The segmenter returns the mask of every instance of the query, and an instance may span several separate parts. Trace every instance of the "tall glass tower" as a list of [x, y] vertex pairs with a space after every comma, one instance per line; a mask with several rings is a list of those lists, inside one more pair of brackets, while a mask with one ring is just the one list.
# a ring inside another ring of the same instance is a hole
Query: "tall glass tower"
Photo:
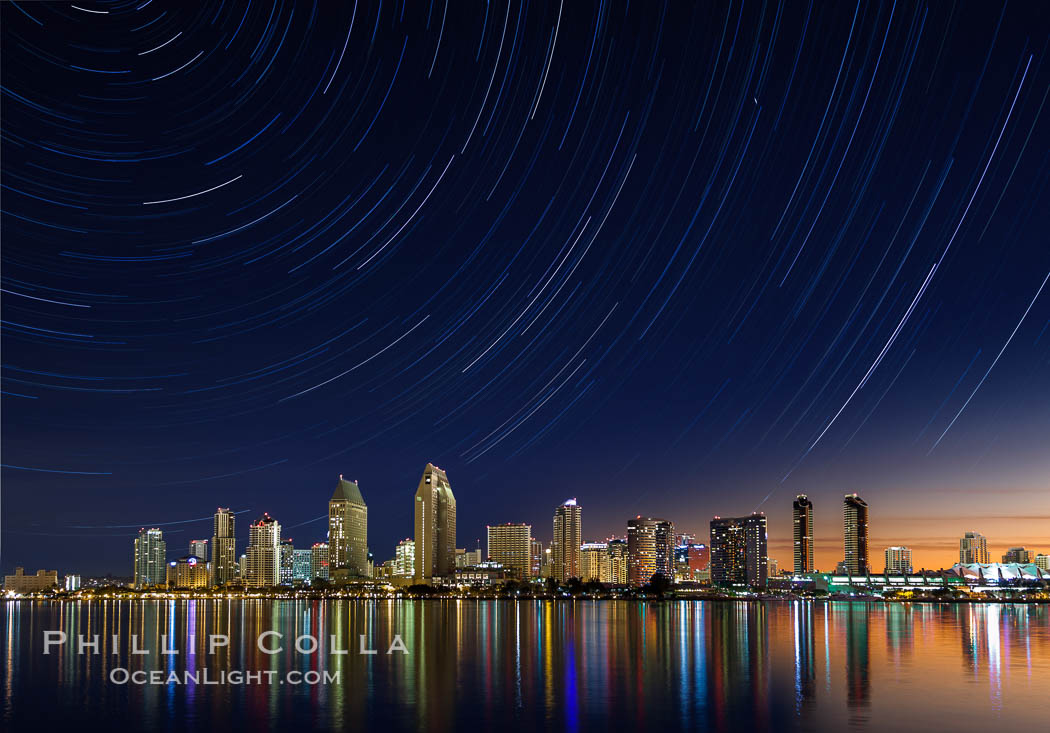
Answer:
[[574, 577], [579, 578], [581, 574], [580, 559], [580, 548], [582, 541], [582, 508], [574, 497], [567, 500], [556, 509], [553, 520], [552, 563], [552, 576], [558, 583], [563, 583]]
[[453, 575], [455, 571], [456, 527], [456, 502], [445, 472], [429, 463], [425, 468], [414, 498], [415, 536], [414, 579], [420, 583], [428, 583], [432, 578]]
[[147, 529], [142, 528], [134, 542], [134, 583], [136, 587], [141, 588], [165, 583], [167, 567], [166, 560], [166, 544], [164, 540], [162, 531], [158, 528]]
[[329, 503], [329, 533], [328, 540], [330, 556], [330, 565], [332, 569], [344, 568], [349, 569], [352, 575], [362, 577], [367, 575], [367, 508], [357, 483], [345, 480], [341, 474], [338, 483]]
[[233, 581], [238, 576], [238, 567], [235, 543], [235, 517], [229, 508], [218, 508], [213, 519], [213, 534], [211, 542], [211, 575], [210, 582], [212, 586], [220, 586]]
[[793, 571], [796, 575], [814, 572], [814, 561], [813, 554], [814, 550], [813, 529], [813, 505], [806, 495], [800, 493], [793, 502], [793, 539], [794, 561]]
[[855, 493], [844, 496], [844, 566], [849, 575], [867, 575], [870, 571], [870, 562], [868, 536], [868, 505]]

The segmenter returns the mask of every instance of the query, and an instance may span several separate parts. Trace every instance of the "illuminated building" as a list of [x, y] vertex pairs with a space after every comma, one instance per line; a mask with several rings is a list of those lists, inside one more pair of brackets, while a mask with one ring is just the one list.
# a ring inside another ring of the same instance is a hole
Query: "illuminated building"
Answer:
[[134, 585], [139, 588], [162, 584], [166, 582], [166, 544], [164, 540], [162, 531], [158, 528], [148, 529], [142, 528], [134, 541]]
[[1037, 554], [1034, 560], [1034, 564], [1040, 569], [1044, 571], [1050, 571], [1050, 555], [1044, 554]]
[[294, 546], [291, 539], [281, 540], [279, 547], [279, 582], [282, 584], [292, 584], [294, 572], [293, 566], [294, 556]]
[[543, 561], [544, 549], [542, 543], [534, 538], [530, 540], [530, 577], [535, 578], [540, 577]]
[[556, 509], [553, 520], [553, 529], [554, 535], [551, 546], [552, 562], [551, 576], [559, 583], [565, 583], [570, 578], [580, 578], [580, 547], [582, 540], [582, 508], [574, 497], [567, 500]]
[[767, 577], [776, 577], [779, 573], [779, 567], [778, 562], [775, 558], [769, 557], [767, 560]]
[[746, 584], [757, 587], [765, 586], [768, 576], [767, 523], [765, 516], [760, 513], [754, 513], [748, 517], [732, 518], [715, 517], [711, 523], [711, 543], [710, 554], [711, 582], [718, 585]]
[[454, 576], [456, 564], [456, 502], [445, 472], [428, 463], [420, 480], [415, 497], [415, 570], [414, 577], [417, 583], [429, 583], [434, 577]]
[[249, 527], [249, 543], [246, 555], [246, 565], [245, 586], [250, 587], [268, 587], [277, 585], [280, 581], [280, 524], [266, 513]]
[[208, 542], [205, 538], [200, 540], [191, 540], [189, 544], [189, 554], [197, 557], [206, 563], [208, 559]]
[[312, 549], [293, 549], [292, 554], [292, 581], [297, 582], [308, 583], [312, 578], [311, 574], [312, 570]]
[[585, 582], [591, 581], [608, 582], [609, 572], [608, 543], [583, 543], [580, 548], [580, 579]]
[[709, 567], [710, 563], [710, 548], [703, 544], [692, 543], [675, 547], [674, 551], [676, 580], [692, 582], [704, 582], [710, 579]]
[[393, 575], [401, 577], [412, 577], [415, 571], [415, 542], [410, 538], [406, 538], [399, 542], [395, 550], [395, 556], [393, 568]]
[[627, 541], [620, 539], [612, 539], [607, 544], [609, 576], [609, 581], [602, 581], [618, 586], [626, 586], [628, 581], [628, 567], [629, 563]]
[[797, 575], [814, 572], [813, 504], [805, 494], [799, 494], [793, 502], [793, 549], [794, 557], [793, 572]]
[[67, 591], [75, 591], [81, 589], [81, 576], [78, 574], [68, 574], [64, 576], [63, 588]]
[[844, 515], [844, 567], [850, 575], [862, 575], [870, 572], [870, 563], [868, 533], [868, 505], [855, 493], [844, 497], [843, 507]]
[[1006, 564], [1010, 563], [1021, 564], [1023, 565], [1032, 563], [1032, 553], [1023, 547], [1011, 547], [1002, 558], [1002, 563]]
[[239, 575], [243, 576], [243, 572], [238, 570], [235, 542], [235, 517], [229, 508], [218, 508], [213, 518], [213, 534], [211, 544], [211, 585], [218, 586], [231, 582]]
[[885, 573], [905, 574], [909, 574], [913, 572], [912, 563], [912, 552], [910, 548], [901, 546], [888, 547], [885, 552]]
[[39, 570], [33, 575], [26, 575], [23, 567], [15, 567], [15, 575], [6, 575], [4, 585], [5, 590], [18, 593], [31, 593], [50, 589], [56, 587], [58, 583], [58, 571]]
[[500, 564], [519, 580], [526, 580], [530, 577], [531, 555], [531, 525], [520, 523], [507, 523], [498, 525], [491, 525], [487, 527], [487, 551], [489, 560]]
[[331, 569], [348, 569], [350, 575], [356, 577], [367, 577], [367, 508], [357, 483], [345, 480], [341, 474], [329, 503], [329, 530], [328, 539]]
[[320, 579], [326, 581], [330, 579], [329, 566], [329, 547], [328, 543], [315, 543], [311, 549], [311, 563], [310, 580]]
[[209, 586], [209, 573], [207, 567], [207, 563], [196, 555], [188, 555], [172, 561], [168, 564], [166, 576], [167, 585], [172, 588], [181, 589], [203, 589]]
[[640, 586], [649, 583], [653, 575], [660, 574], [673, 582], [674, 578], [674, 556], [673, 552], [674, 530], [673, 523], [667, 520], [649, 517], [637, 517], [627, 522], [628, 572], [628, 583], [633, 586]]
[[967, 531], [959, 542], [959, 564], [985, 564], [989, 563], [989, 555], [987, 547], [987, 538], [975, 531]]

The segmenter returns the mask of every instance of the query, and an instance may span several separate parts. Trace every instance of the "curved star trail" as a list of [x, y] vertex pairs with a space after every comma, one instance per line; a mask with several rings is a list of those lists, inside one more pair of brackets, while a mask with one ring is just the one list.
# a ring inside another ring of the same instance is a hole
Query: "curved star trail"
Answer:
[[1000, 491], [1046, 517], [1050, 480], [1050, 232], [1049, 12], [1035, 5], [726, 3], [308, 2], [183, 3], [139, 1], [73, 4], [3, 3], [3, 305], [4, 551], [12, 563], [62, 565], [92, 536], [100, 570], [127, 563], [127, 543], [111, 531], [147, 517], [208, 531], [207, 513], [215, 504], [256, 507], [312, 531], [335, 474], [358, 477], [371, 510], [371, 545], [380, 561], [411, 528], [407, 499], [428, 459], [447, 469], [460, 501], [460, 544], [467, 546], [487, 522], [530, 521], [543, 538], [553, 504], [575, 494], [587, 509], [588, 537], [620, 531], [625, 516], [662, 513], [702, 536], [709, 516], [766, 509], [774, 536], [791, 492], [806, 491], [823, 502], [830, 534], [842, 492], [859, 491], [889, 517]]

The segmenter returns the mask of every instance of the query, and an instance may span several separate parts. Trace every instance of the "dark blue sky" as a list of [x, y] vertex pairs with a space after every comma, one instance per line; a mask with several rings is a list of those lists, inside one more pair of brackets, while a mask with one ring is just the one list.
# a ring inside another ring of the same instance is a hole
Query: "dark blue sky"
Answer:
[[380, 562], [411, 529], [411, 497], [427, 460], [446, 469], [459, 503], [459, 545], [471, 547], [488, 522], [529, 521], [547, 539], [554, 505], [578, 496], [588, 540], [621, 531], [629, 515], [653, 513], [704, 536], [710, 515], [768, 511], [773, 552], [786, 563], [791, 497], [802, 490], [815, 497], [821, 567], [840, 559], [841, 494], [859, 490], [872, 505], [873, 545], [911, 543], [919, 564], [951, 563], [953, 539], [966, 529], [984, 530], [993, 544], [1050, 548], [1050, 165], [1050, 13], [1037, 4], [660, 3], [182, 3], [137, 1], [79, 5], [3, 3], [3, 566], [128, 574], [136, 527], [162, 525], [173, 557], [211, 523], [163, 524], [209, 516], [218, 504], [245, 511], [238, 526], [268, 510], [303, 544], [322, 539], [327, 501], [339, 473], [358, 480], [370, 509], [369, 543]]

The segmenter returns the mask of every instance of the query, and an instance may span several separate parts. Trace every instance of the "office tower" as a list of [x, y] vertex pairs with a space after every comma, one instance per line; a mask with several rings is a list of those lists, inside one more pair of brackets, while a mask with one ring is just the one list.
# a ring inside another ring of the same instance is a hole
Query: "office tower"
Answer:
[[316, 579], [320, 579], [326, 581], [330, 579], [329, 568], [329, 547], [328, 543], [315, 543], [311, 549], [311, 582]]
[[331, 569], [347, 568], [352, 576], [365, 577], [367, 573], [367, 508], [357, 483], [345, 480], [341, 474], [339, 480], [329, 503], [329, 534], [328, 539]]
[[236, 578], [239, 583], [243, 584], [247, 576], [247, 554], [241, 554], [237, 563], [237, 573]]
[[1046, 554], [1037, 554], [1034, 559], [1034, 563], [1039, 570], [1050, 571], [1050, 555]]
[[767, 525], [765, 516], [760, 513], [754, 513], [748, 517], [734, 518], [715, 517], [711, 522], [710, 565], [711, 582], [719, 585], [746, 584], [758, 587], [764, 587], [768, 576]]
[[909, 574], [913, 572], [912, 563], [912, 552], [910, 548], [901, 546], [888, 547], [885, 552], [885, 573]]
[[281, 540], [279, 547], [279, 583], [284, 584], [291, 584], [293, 579], [294, 569], [293, 570], [294, 547], [291, 539]]
[[582, 508], [573, 497], [567, 500], [556, 509], [553, 520], [553, 538], [551, 546], [552, 564], [551, 576], [559, 583], [565, 583], [572, 577], [580, 578], [580, 554], [579, 550], [582, 540]]
[[619, 539], [612, 539], [607, 544], [609, 579], [607, 582], [617, 586], [626, 586], [628, 581], [628, 566], [629, 566], [627, 541]]
[[530, 578], [540, 578], [543, 558], [543, 544], [538, 540], [534, 538], [530, 540]]
[[776, 577], [779, 573], [779, 566], [778, 562], [775, 558], [769, 557], [767, 560], [767, 577]]
[[164, 540], [162, 531], [158, 528], [147, 529], [142, 528], [134, 542], [134, 586], [140, 588], [166, 583], [166, 544]]
[[198, 558], [206, 563], [208, 559], [208, 542], [205, 538], [200, 540], [190, 540], [189, 554]]
[[292, 582], [308, 583], [312, 578], [312, 549], [294, 549], [292, 553]]
[[628, 574], [628, 583], [633, 586], [640, 586], [649, 583], [654, 574], [661, 574], [673, 583], [674, 577], [674, 524], [667, 520], [649, 517], [637, 517], [627, 522]]
[[432, 578], [454, 575], [456, 564], [456, 502], [445, 472], [428, 463], [420, 480], [415, 497], [415, 571], [414, 576], [417, 583], [429, 583]]
[[531, 525], [520, 523], [507, 523], [498, 525], [491, 525], [487, 527], [487, 554], [490, 561], [500, 563], [519, 580], [528, 580], [530, 576], [531, 560]]
[[1030, 564], [1032, 561], [1032, 553], [1023, 547], [1011, 547], [1002, 558], [1002, 563], [1009, 563]]
[[959, 545], [959, 562], [962, 564], [972, 564], [976, 563], [985, 564], [989, 563], [989, 554], [987, 548], [987, 538], [975, 531], [967, 531], [960, 540]]
[[246, 555], [246, 572], [245, 583], [247, 587], [268, 587], [278, 585], [280, 577], [280, 524], [266, 513], [249, 527], [249, 543]]
[[239, 573], [235, 544], [235, 517], [229, 508], [218, 508], [213, 519], [213, 534], [211, 542], [211, 586], [221, 586], [233, 581], [239, 574], [243, 579], [243, 574]]
[[169, 587], [179, 589], [203, 589], [208, 587], [209, 575], [206, 562], [197, 556], [192, 554], [170, 562], [167, 568], [166, 582]]
[[870, 573], [870, 564], [868, 534], [868, 505], [855, 493], [844, 497], [843, 507], [844, 513], [844, 560], [847, 571], [850, 575], [865, 575]]
[[814, 572], [813, 508], [812, 503], [805, 494], [799, 494], [793, 502], [793, 549], [794, 555], [793, 572], [797, 575]]
[[585, 582], [591, 581], [608, 582], [609, 572], [608, 544], [600, 542], [583, 543], [580, 548], [580, 579]]
[[410, 538], [406, 538], [399, 542], [395, 550], [395, 557], [393, 574], [397, 576], [406, 577], [410, 577], [414, 575], [415, 569], [415, 541]]

